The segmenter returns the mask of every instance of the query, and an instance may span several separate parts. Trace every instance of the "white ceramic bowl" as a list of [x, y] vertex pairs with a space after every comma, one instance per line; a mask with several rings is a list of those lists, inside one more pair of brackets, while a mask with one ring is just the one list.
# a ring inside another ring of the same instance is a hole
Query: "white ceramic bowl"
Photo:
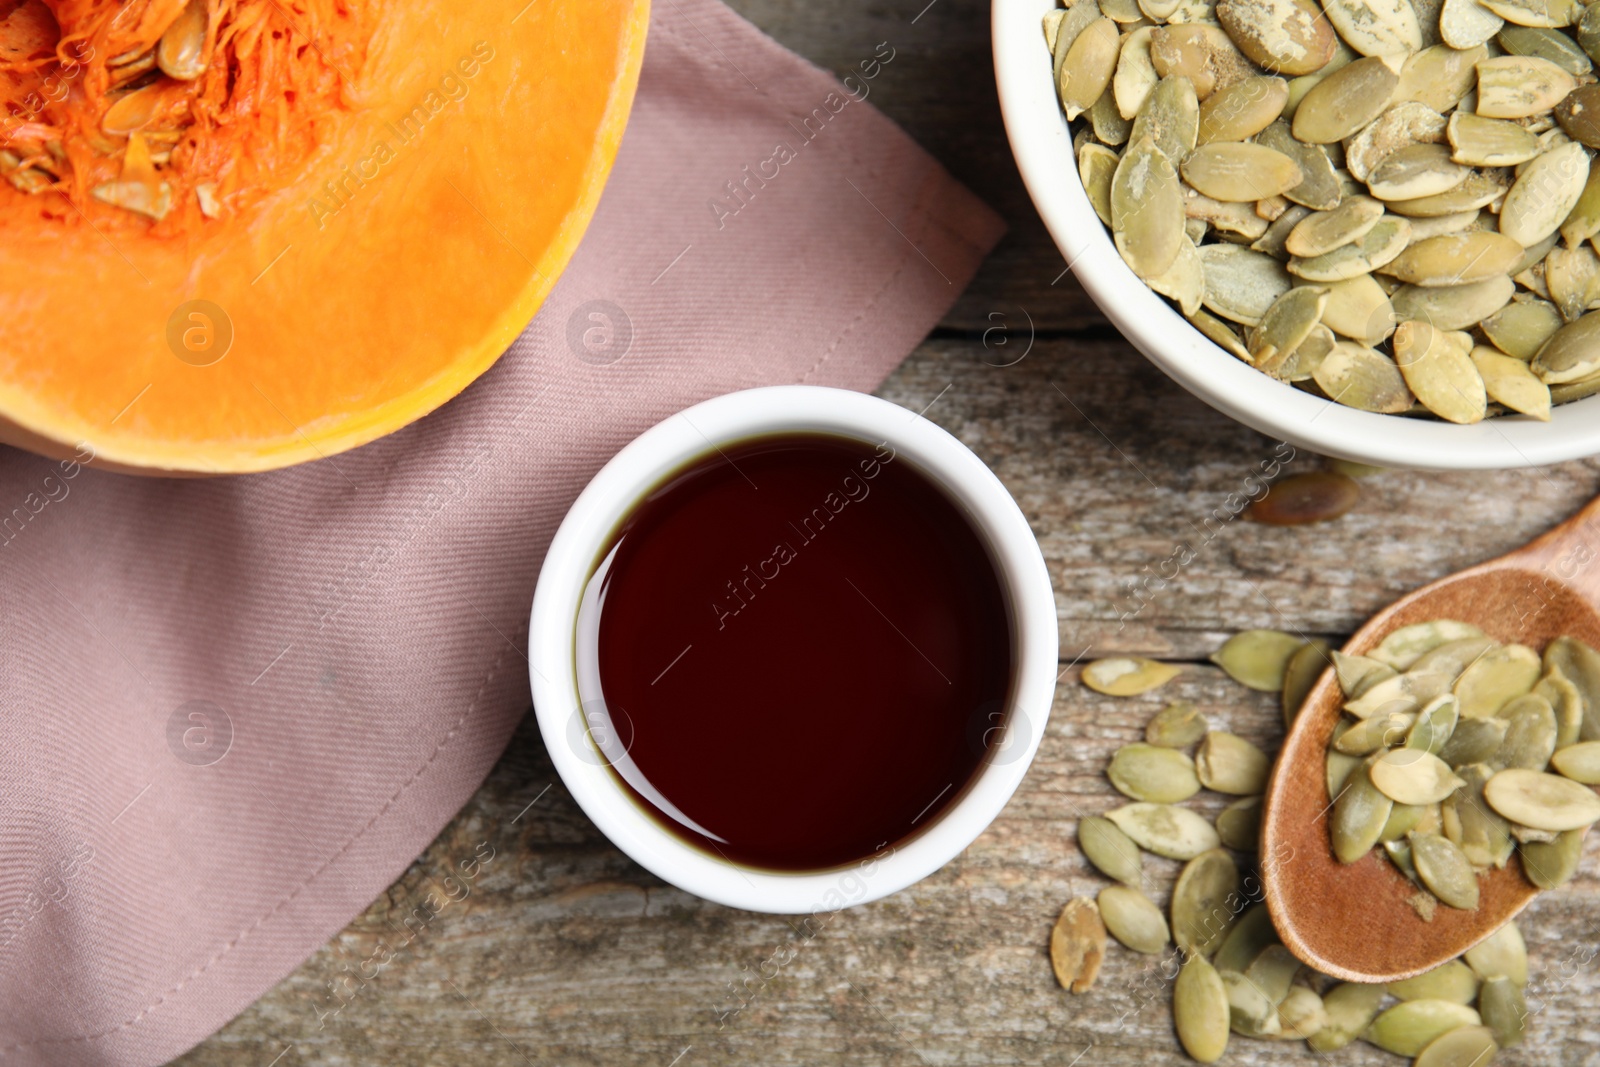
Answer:
[[[938, 869], [969, 845], [995, 818], [1021, 781], [1033, 757], [1047, 720], [1055, 686], [1058, 650], [1056, 609], [1049, 575], [1029, 525], [1006, 489], [982, 461], [950, 434], [907, 409], [864, 394], [810, 386], [780, 386], [733, 393], [699, 404], [652, 427], [620, 451], [586, 487], [560, 525], [544, 562], [533, 602], [529, 646], [530, 676], [538, 724], [557, 771], [586, 814], [624, 853], [666, 881], [709, 900], [744, 909], [789, 914], [830, 912], [897, 892]], [[661, 826], [627, 794], [603, 759], [586, 724], [578, 689], [577, 620], [584, 589], [604, 544], [637, 501], [673, 471], [711, 452], [714, 446], [755, 436], [794, 431], [824, 432], [891, 446], [962, 506], [991, 549], [1010, 603], [1016, 636], [1010, 710], [997, 747], [963, 795], [924, 830], [884, 855], [851, 867], [813, 873], [777, 873], [733, 864], [690, 845]]]
[[1083, 287], [1130, 342], [1179, 384], [1222, 412], [1259, 431], [1322, 454], [1391, 467], [1434, 469], [1496, 469], [1548, 464], [1600, 453], [1600, 396], [1559, 406], [1548, 424], [1523, 416], [1498, 417], [1471, 426], [1363, 412], [1324, 400], [1259, 373], [1205, 338], [1127, 268], [1082, 188], [1072, 148], [1072, 135], [1054, 91], [1051, 64], [1041, 29], [1041, 18], [1056, 6], [1055, 0], [992, 0], [992, 35], [998, 90], [1008, 136], [1022, 176], [1045, 224]]

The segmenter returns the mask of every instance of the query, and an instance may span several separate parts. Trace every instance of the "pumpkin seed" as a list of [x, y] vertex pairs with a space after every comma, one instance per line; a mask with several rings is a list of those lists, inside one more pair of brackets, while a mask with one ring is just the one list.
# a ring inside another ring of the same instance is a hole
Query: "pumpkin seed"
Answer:
[[1419, 1052], [1414, 1062], [1414, 1067], [1482, 1067], [1488, 1063], [1500, 1047], [1490, 1029], [1482, 1026], [1456, 1028], [1437, 1037]]
[[1076, 2], [1068, 6], [1065, 16], [1058, 22], [1054, 42], [1051, 46], [1053, 76], [1058, 98], [1063, 97], [1063, 68], [1072, 47], [1085, 29], [1099, 20], [1103, 16], [1097, 3]]
[[1569, 745], [1555, 752], [1549, 761], [1556, 771], [1565, 777], [1587, 785], [1600, 784], [1600, 741], [1588, 741]]
[[1460, 186], [1471, 174], [1469, 169], [1451, 161], [1449, 151], [1444, 145], [1423, 143], [1410, 145], [1390, 153], [1370, 174], [1367, 183], [1372, 195], [1386, 201], [1404, 201], [1440, 195]]
[[1306, 259], [1293, 258], [1288, 265], [1289, 272], [1301, 278], [1315, 282], [1336, 282], [1369, 273], [1390, 263], [1404, 251], [1410, 239], [1410, 225], [1404, 218], [1386, 215], [1367, 233], [1358, 240], [1317, 257]]
[[1494, 1045], [1500, 1048], [1512, 1047], [1522, 1042], [1528, 1011], [1522, 989], [1508, 977], [1499, 976], [1484, 982], [1480, 995], [1479, 1009], [1484, 1025], [1492, 1035]]
[[1384, 845], [1404, 838], [1421, 823], [1425, 813], [1431, 810], [1428, 806], [1397, 803], [1392, 806], [1390, 814], [1379, 836], [1379, 844]]
[[1244, 977], [1254, 985], [1275, 1005], [1280, 1004], [1292, 987], [1294, 979], [1300, 972], [1303, 965], [1289, 950], [1280, 944], [1266, 946], [1255, 958], [1244, 973]]
[[1189, 809], [1170, 805], [1136, 802], [1108, 811], [1105, 816], [1143, 849], [1167, 858], [1187, 861], [1220, 845], [1220, 840], [1213, 826], [1202, 817]]
[[1420, 51], [1423, 46], [1422, 32], [1414, 7], [1406, 0], [1323, 0], [1324, 10], [1340, 37], [1356, 51], [1364, 56], [1407, 55]]
[[1241, 851], [1255, 851], [1258, 845], [1261, 811], [1261, 798], [1257, 796], [1247, 796], [1230, 804], [1218, 813], [1215, 822], [1216, 829], [1223, 845]]
[[1148, 136], [1174, 166], [1197, 147], [1199, 104], [1192, 82], [1183, 77], [1160, 79], [1147, 96], [1131, 131], [1130, 140], [1135, 145]]
[[1462, 958], [1486, 982], [1498, 976], [1506, 977], [1519, 987], [1526, 986], [1528, 979], [1528, 963], [1525, 942], [1515, 921], [1509, 921], [1465, 953]]
[[1436, 329], [1457, 330], [1469, 328], [1504, 307], [1511, 299], [1516, 287], [1510, 278], [1497, 277], [1469, 285], [1442, 287], [1403, 286], [1389, 296], [1397, 318], [1430, 322]]
[[1595, 395], [1600, 392], [1600, 376], [1570, 384], [1551, 385], [1552, 405], [1558, 405], [1568, 403]]
[[1485, 799], [1496, 812], [1510, 821], [1538, 830], [1559, 832], [1586, 827], [1600, 818], [1600, 797], [1584, 785], [1559, 776], [1529, 769], [1509, 768], [1494, 775], [1484, 788]]
[[[1205, 196], [1187, 186], [1183, 186], [1182, 191], [1185, 213], [1188, 218], [1203, 220], [1220, 233], [1236, 233], [1251, 241], [1265, 234], [1269, 222], [1257, 215], [1251, 202], [1221, 202]], [[1205, 245], [1209, 249], [1215, 245]]]
[[1327, 1025], [1328, 1018], [1320, 996], [1309, 987], [1296, 985], [1292, 986], [1278, 1006], [1279, 1036], [1286, 1039], [1303, 1040], [1311, 1038]]
[[1293, 256], [1304, 259], [1322, 255], [1361, 238], [1373, 229], [1384, 215], [1384, 205], [1372, 197], [1356, 196], [1343, 201], [1337, 208], [1309, 215], [1290, 232], [1285, 242], [1285, 249]]
[[1257, 65], [1268, 71], [1293, 77], [1322, 70], [1334, 56], [1338, 42], [1332, 28], [1320, 9], [1308, 0], [1221, 0], [1216, 6], [1216, 17], [1237, 47]]
[[1582, 857], [1586, 829], [1576, 829], [1559, 833], [1552, 842], [1528, 842], [1520, 845], [1520, 855], [1524, 872], [1532, 883], [1540, 889], [1553, 889], [1565, 884], [1576, 872]]
[[1121, 116], [1129, 120], [1135, 119], [1159, 80], [1150, 56], [1150, 37], [1154, 29], [1144, 27], [1125, 35], [1122, 39], [1112, 83], [1113, 96]]
[[1095, 901], [1085, 897], [1079, 897], [1071, 900], [1065, 905], [1052, 931], [1050, 946], [1052, 967], [1059, 983], [1076, 994], [1084, 993], [1093, 985], [1105, 956], [1106, 946], [1106, 929]]
[[1244, 975], [1234, 971], [1218, 971], [1226, 991], [1230, 1010], [1230, 1025], [1232, 1030], [1246, 1036], [1257, 1037], [1275, 1036], [1279, 1031], [1276, 1004], [1258, 987]]
[[1437, 756], [1448, 741], [1456, 727], [1458, 720], [1455, 698], [1450, 693], [1436, 698], [1420, 711], [1416, 721], [1407, 735], [1405, 747], [1426, 752]]
[[1526, 363], [1532, 359], [1543, 345], [1564, 323], [1563, 317], [1552, 303], [1532, 297], [1519, 298], [1482, 321], [1481, 328], [1490, 341], [1503, 352]]
[[1205, 269], [1205, 307], [1221, 317], [1255, 327], [1276, 299], [1291, 288], [1291, 281], [1283, 266], [1267, 255], [1234, 245], [1215, 244], [1201, 247], [1200, 251]]
[[1550, 251], [1544, 262], [1546, 284], [1551, 297], [1566, 321], [1575, 321], [1591, 308], [1600, 303], [1600, 257], [1588, 244], [1575, 248], [1556, 248]]
[[1531, 362], [1530, 368], [1546, 385], [1555, 385], [1586, 380], [1600, 371], [1600, 313], [1591, 312], [1558, 330], [1545, 344]]
[[1366, 719], [1384, 714], [1404, 714], [1416, 712], [1450, 690], [1452, 676], [1439, 672], [1415, 671], [1380, 681], [1362, 690], [1361, 695], [1344, 703], [1344, 710], [1358, 718]]
[[1146, 954], [1159, 954], [1170, 941], [1168, 925], [1159, 908], [1140, 890], [1123, 885], [1112, 885], [1101, 890], [1097, 898], [1097, 905], [1106, 930], [1123, 945], [1134, 951]]
[[1337, 798], [1349, 782], [1351, 774], [1363, 761], [1360, 757], [1347, 755], [1330, 747], [1325, 760], [1325, 782], [1330, 799]]
[[1092, 816], [1079, 820], [1077, 834], [1080, 851], [1101, 872], [1116, 881], [1136, 888], [1142, 883], [1142, 854], [1131, 838], [1110, 820], [1099, 816]]
[[1131, 131], [1131, 122], [1123, 118], [1116, 107], [1114, 96], [1109, 92], [1104, 92], [1093, 104], [1088, 112], [1091, 128], [1096, 138], [1107, 145], [1119, 146], [1126, 143]]
[[1200, 741], [1206, 734], [1208, 727], [1204, 717], [1192, 702], [1180, 701], [1170, 704], [1155, 716], [1146, 727], [1146, 740], [1148, 744], [1172, 749], [1183, 748]]
[[1412, 228], [1412, 238], [1414, 242], [1437, 236], [1484, 228], [1481, 224], [1481, 213], [1478, 209], [1446, 215], [1425, 217], [1409, 216]]
[[[1337, 338], [1324, 324], [1314, 324], [1309, 334], [1272, 373], [1274, 377], [1287, 382], [1310, 381], [1318, 368], [1337, 343]], [[1252, 520], [1257, 521], [1271, 521], [1261, 516], [1268, 513], [1281, 514], [1275, 505], [1268, 505], [1262, 500], [1252, 505]], [[1336, 471], [1321, 472], [1305, 472], [1309, 474], [1325, 474], [1341, 477]]]
[[1431, 649], [1417, 659], [1407, 671], [1418, 673], [1430, 672], [1444, 674], [1456, 679], [1472, 663], [1500, 645], [1486, 635], [1452, 640]]
[[1323, 1005], [1328, 1021], [1318, 1033], [1307, 1041], [1310, 1047], [1317, 1052], [1332, 1052], [1344, 1047], [1368, 1029], [1376, 1017], [1385, 993], [1385, 986], [1353, 983], [1339, 983], [1323, 995]]
[[1311, 690], [1329, 665], [1331, 648], [1327, 642], [1319, 638], [1314, 638], [1301, 646], [1289, 660], [1280, 694], [1280, 705], [1286, 727], [1291, 725]]
[[1156, 28], [1151, 40], [1151, 57], [1158, 73], [1163, 77], [1176, 76], [1187, 77], [1193, 84], [1198, 98], [1203, 101], [1216, 90], [1257, 74], [1255, 69], [1219, 26], [1206, 24], [1170, 25]]
[[1374, 715], [1352, 726], [1335, 740], [1333, 744], [1335, 751], [1354, 756], [1366, 756], [1386, 748], [1401, 744], [1416, 719], [1415, 713], [1391, 712]]
[[1526, 363], [1485, 346], [1477, 346], [1472, 351], [1471, 358], [1482, 379], [1489, 398], [1511, 410], [1532, 416], [1542, 421], [1549, 421], [1551, 401], [1549, 388], [1534, 375]]
[[1547, 673], [1534, 690], [1535, 695], [1541, 696], [1551, 705], [1557, 721], [1556, 749], [1562, 749], [1581, 741], [1584, 719], [1583, 698], [1573, 684], [1558, 672], [1551, 672], [1547, 666]]
[[1279, 691], [1282, 687], [1284, 674], [1289, 660], [1305, 642], [1300, 637], [1272, 630], [1256, 629], [1234, 635], [1215, 653], [1208, 657], [1236, 681], [1250, 688], [1265, 692]]
[[1488, 57], [1487, 49], [1480, 43], [1462, 48], [1441, 44], [1427, 48], [1406, 60], [1393, 101], [1396, 105], [1409, 101], [1417, 102], [1440, 114], [1451, 111], [1475, 88], [1477, 79], [1475, 63]]
[[1446, 837], [1460, 849], [1474, 868], [1502, 867], [1509, 858], [1514, 848], [1509, 824], [1489, 807], [1483, 798], [1483, 788], [1494, 772], [1485, 764], [1475, 763], [1461, 767], [1459, 772], [1464, 785], [1441, 807], [1441, 820]]
[[1108, 777], [1116, 789], [1132, 799], [1160, 803], [1174, 803], [1192, 797], [1200, 788], [1193, 762], [1184, 754], [1174, 749], [1138, 743], [1123, 746], [1114, 754], [1107, 771]]
[[152, 219], [159, 222], [172, 210], [172, 188], [168, 182], [163, 181], [154, 185], [140, 181], [112, 181], [96, 185], [89, 192], [97, 200]]
[[1490, 40], [1504, 25], [1503, 19], [1476, 0], [1444, 0], [1441, 10], [1440, 29], [1444, 42], [1454, 48], [1461, 49], [1480, 47]]
[[1600, 740], [1600, 654], [1581, 640], [1563, 635], [1546, 646], [1543, 656], [1543, 665], [1548, 675], [1558, 676], [1574, 688], [1581, 703], [1583, 720], [1580, 735], [1583, 740]]
[[163, 33], [156, 48], [156, 61], [165, 74], [180, 81], [196, 80], [206, 69], [204, 49], [208, 23], [206, 0], [188, 0], [183, 9]]
[[1468, 210], [1476, 211], [1503, 197], [1509, 187], [1501, 170], [1474, 171], [1460, 184], [1444, 193], [1411, 199], [1390, 201], [1386, 204], [1390, 211], [1409, 217], [1429, 218], [1458, 214]]
[[[1573, 210], [1560, 228], [1561, 237], [1571, 248], [1600, 234], [1600, 168], [1591, 167], [1588, 181]], [[1595, 102], [1600, 107], [1600, 99]]]
[[1377, 167], [1396, 151], [1421, 143], [1442, 144], [1446, 138], [1447, 121], [1442, 114], [1419, 102], [1407, 101], [1394, 104], [1366, 128], [1343, 142], [1346, 167], [1357, 180], [1367, 182]]
[[216, 183], [210, 182], [196, 184], [195, 189], [197, 201], [203, 216], [209, 219], [220, 218], [224, 212], [224, 208], [216, 193], [217, 187]]
[[1573, 140], [1590, 147], [1600, 147], [1600, 93], [1593, 83], [1576, 88], [1555, 105], [1555, 115], [1562, 128]]
[[1164, 22], [1171, 18], [1180, 6], [1180, 0], [1139, 0], [1139, 7], [1145, 17], [1154, 22]]
[[1280, 119], [1270, 125], [1256, 136], [1257, 143], [1286, 155], [1295, 161], [1302, 173], [1302, 181], [1284, 194], [1287, 199], [1314, 210], [1329, 210], [1338, 206], [1342, 197], [1340, 183], [1326, 148], [1320, 145], [1302, 143], [1294, 137], [1289, 122]]
[[1465, 1005], [1471, 1005], [1478, 994], [1481, 979], [1461, 960], [1451, 960], [1414, 977], [1388, 983], [1387, 991], [1402, 1001], [1424, 999], [1442, 1000]]
[[1166, 271], [1145, 280], [1151, 289], [1175, 301], [1184, 313], [1191, 314], [1201, 310], [1205, 281], [1203, 262], [1196, 246], [1185, 235], [1180, 244], [1179, 253], [1173, 264]]
[[1378, 842], [1392, 809], [1393, 802], [1375, 787], [1364, 767], [1353, 771], [1334, 804], [1330, 825], [1333, 849], [1339, 862], [1347, 864], [1356, 862], [1367, 854]]
[[1426, 286], [1444, 286], [1468, 284], [1507, 274], [1523, 255], [1523, 247], [1514, 240], [1502, 234], [1484, 231], [1474, 231], [1430, 238], [1410, 245], [1395, 259], [1380, 269], [1384, 273], [1411, 284]]
[[1184, 180], [1203, 194], [1224, 202], [1253, 201], [1280, 194], [1300, 183], [1302, 176], [1299, 166], [1289, 157], [1258, 144], [1225, 142], [1203, 145], [1185, 159], [1180, 170]]
[[1508, 54], [1532, 56], [1548, 60], [1574, 76], [1589, 74], [1593, 69], [1592, 61], [1571, 37], [1555, 29], [1508, 25], [1497, 36], [1498, 41]]
[[1547, 28], [1561, 27], [1573, 24], [1582, 8], [1578, 0], [1480, 0], [1484, 6], [1509, 22], [1519, 26]]
[[[1420, 886], [1420, 879], [1416, 871], [1408, 839], [1379, 842], [1390, 862], [1413, 884]], [[1423, 893], [1419, 896], [1432, 903], [1431, 894]]]
[[1409, 388], [1421, 403], [1439, 417], [1455, 423], [1474, 423], [1484, 419], [1487, 408], [1487, 399], [1482, 380], [1467, 354], [1459, 349], [1445, 333], [1424, 322], [1407, 321], [1400, 324], [1393, 338], [1395, 360]]
[[1102, 17], [1089, 24], [1072, 42], [1057, 72], [1058, 95], [1069, 120], [1075, 120], [1092, 106], [1106, 90], [1114, 73], [1119, 51], [1119, 32], [1115, 20]]
[[1107, 225], [1111, 224], [1111, 183], [1120, 158], [1116, 153], [1103, 145], [1086, 142], [1078, 152], [1078, 162], [1080, 178], [1091, 204], [1103, 223]]
[[1339, 342], [1313, 375], [1318, 386], [1336, 402], [1364, 410], [1382, 413], [1396, 413], [1411, 408], [1413, 398], [1398, 369], [1391, 359], [1371, 349], [1348, 342]]
[[1338, 334], [1368, 346], [1379, 344], [1393, 332], [1395, 322], [1393, 307], [1382, 287], [1368, 274], [1323, 285], [1329, 292], [1322, 321]]
[[1332, 653], [1337, 682], [1347, 698], [1353, 698], [1360, 695], [1360, 687], [1371, 677], [1375, 683], [1395, 676], [1396, 672], [1386, 659], [1379, 659], [1376, 653], [1384, 651], [1387, 641], [1374, 650], [1374, 656], [1353, 655], [1338, 651]]
[[1592, 59], [1600, 49], [1600, 13], [1592, 13], [1586, 6], [1578, 21], [1576, 34], [1578, 43]]
[[1507, 194], [1500, 215], [1500, 232], [1525, 246], [1533, 244], [1557, 232], [1582, 195], [1589, 179], [1589, 157], [1582, 144], [1570, 142], [1552, 149], [1525, 165], [1521, 174]]
[[1220, 970], [1232, 970], [1243, 974], [1255, 959], [1269, 946], [1279, 943], [1266, 906], [1257, 902], [1245, 909], [1231, 927], [1213, 958], [1213, 964]]
[[1306, 143], [1328, 144], [1351, 136], [1377, 118], [1387, 106], [1399, 83], [1400, 60], [1391, 56], [1373, 56], [1357, 60], [1329, 75], [1310, 90], [1295, 110], [1292, 128], [1295, 138]]
[[1547, 60], [1529, 56], [1508, 55], [1483, 60], [1478, 63], [1477, 114], [1492, 118], [1512, 119], [1527, 118], [1550, 110], [1578, 86], [1573, 76]]
[[1512, 644], [1502, 646], [1485, 653], [1463, 671], [1453, 690], [1459, 702], [1458, 711], [1463, 718], [1483, 718], [1493, 715], [1514, 698], [1530, 692], [1539, 679], [1542, 667], [1539, 655], [1525, 646]]
[[1173, 999], [1174, 1020], [1179, 1039], [1189, 1056], [1202, 1064], [1216, 1062], [1224, 1053], [1229, 1039], [1231, 1010], [1229, 994], [1217, 970], [1203, 956], [1191, 955], [1183, 963], [1174, 986]]
[[1084, 667], [1081, 675], [1083, 683], [1096, 692], [1113, 696], [1132, 696], [1141, 694], [1162, 686], [1182, 672], [1179, 667], [1147, 659], [1115, 658], [1094, 661]]
[[1233, 355], [1247, 363], [1251, 362], [1248, 351], [1232, 327], [1204, 310], [1200, 310], [1185, 318], [1208, 339]]
[[1067, 13], [1065, 9], [1057, 9], [1046, 13], [1042, 20], [1042, 27], [1045, 38], [1047, 50], [1053, 54], [1055, 50], [1057, 37], [1061, 24]]
[[1444, 801], [1463, 783], [1441, 759], [1424, 750], [1415, 748], [1398, 748], [1383, 753], [1369, 768], [1369, 775], [1377, 788], [1398, 804], [1425, 805]]
[[1494, 761], [1497, 767], [1543, 770], [1548, 766], [1555, 751], [1557, 736], [1557, 722], [1552, 706], [1543, 698], [1531, 693], [1511, 700], [1497, 716], [1507, 722], [1506, 736]]
[[1438, 756], [1454, 768], [1459, 769], [1465, 765], [1487, 761], [1497, 753], [1503, 741], [1507, 724], [1498, 719], [1468, 719], [1459, 721]]
[[1255, 135], [1279, 118], [1288, 99], [1287, 83], [1281, 78], [1257, 76], [1243, 79], [1213, 93], [1201, 106], [1198, 144], [1242, 141]]
[[1209, 957], [1221, 946], [1242, 907], [1239, 870], [1229, 854], [1216, 848], [1198, 854], [1186, 864], [1175, 884], [1171, 903], [1172, 931], [1175, 944], [1185, 952]]
[[1378, 1015], [1363, 1035], [1368, 1041], [1389, 1052], [1404, 1056], [1414, 1056], [1436, 1038], [1459, 1027], [1480, 1025], [1481, 1021], [1477, 1012], [1469, 1007], [1444, 1000], [1412, 1000], [1399, 1003]]
[[1255, 795], [1264, 792], [1271, 764], [1265, 754], [1249, 741], [1227, 732], [1211, 731], [1206, 736], [1196, 757], [1195, 766], [1200, 782], [1208, 789], [1233, 795]]
[[1288, 257], [1283, 245], [1291, 231], [1311, 213], [1310, 209], [1298, 204], [1291, 204], [1277, 220], [1273, 221], [1261, 238], [1255, 240], [1250, 247], [1256, 251], [1262, 252], [1282, 261], [1286, 261]]

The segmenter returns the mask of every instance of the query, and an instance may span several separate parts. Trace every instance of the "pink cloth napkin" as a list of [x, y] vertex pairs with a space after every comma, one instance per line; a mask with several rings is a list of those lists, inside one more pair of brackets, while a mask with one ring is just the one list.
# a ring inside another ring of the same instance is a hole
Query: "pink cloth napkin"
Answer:
[[788, 381], [873, 389], [950, 305], [1002, 230], [999, 220], [883, 116], [850, 95], [895, 74], [893, 47], [866, 49], [848, 87], [781, 48], [714, 0], [668, 0], [657, 7], [632, 122], [599, 211], [576, 258], [534, 322], [486, 377], [432, 417], [358, 451], [273, 474], [204, 480], [141, 480], [7, 450], [0, 458], [0, 640], [0, 1064], [158, 1064], [204, 1038], [298, 965], [389, 885], [478, 787], [527, 707], [526, 618], [547, 541], [584, 483], [628, 439], [674, 411], [721, 392]]

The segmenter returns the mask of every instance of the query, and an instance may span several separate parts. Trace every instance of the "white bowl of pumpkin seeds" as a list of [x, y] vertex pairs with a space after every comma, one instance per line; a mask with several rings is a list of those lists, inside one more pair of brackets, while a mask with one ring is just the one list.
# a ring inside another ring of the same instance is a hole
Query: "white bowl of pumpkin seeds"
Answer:
[[993, 0], [993, 40], [1002, 111], [1020, 171], [1048, 229], [1086, 290], [1131, 342], [1184, 387], [1245, 425], [1324, 454], [1388, 467], [1484, 469], [1541, 465], [1600, 453], [1600, 166], [1589, 166], [1600, 139], [1600, 5], [1558, 0], [1069, 0]]

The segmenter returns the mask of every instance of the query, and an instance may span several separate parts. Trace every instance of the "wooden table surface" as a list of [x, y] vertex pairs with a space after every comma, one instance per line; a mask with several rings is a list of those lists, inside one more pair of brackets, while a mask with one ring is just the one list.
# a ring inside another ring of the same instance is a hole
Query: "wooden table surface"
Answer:
[[[1600, 489], [1600, 461], [1486, 474], [1386, 473], [1364, 479], [1357, 509], [1334, 524], [1287, 529], [1208, 520], [1278, 446], [1188, 396], [1122, 341], [1074, 282], [1028, 201], [1005, 141], [990, 68], [987, 4], [958, 0], [734, 0], [734, 6], [787, 46], [841, 74], [880, 40], [898, 51], [870, 98], [1007, 218], [1012, 230], [946, 319], [879, 391], [935, 420], [976, 450], [1015, 495], [1039, 539], [1056, 585], [1064, 668], [1086, 654], [1140, 653], [1186, 664], [1180, 679], [1148, 698], [1114, 700], [1093, 695], [1066, 669], [1033, 769], [1001, 817], [962, 856], [912, 889], [838, 914], [810, 939], [785, 918], [725, 909], [670, 888], [625, 858], [585, 819], [557, 778], [530, 715], [479, 793], [388, 893], [260, 1001], [178, 1062], [201, 1065], [394, 1064], [548, 1065], [909, 1064], [1149, 1065], [1186, 1062], [1172, 1033], [1162, 961], [1113, 947], [1096, 988], [1075, 998], [1056, 986], [1045, 946], [1062, 903], [1105, 884], [1074, 848], [1075, 819], [1121, 802], [1102, 775], [1106, 760], [1169, 698], [1195, 699], [1214, 723], [1273, 748], [1282, 734], [1274, 699], [1235, 686], [1204, 660], [1229, 633], [1265, 626], [1339, 638], [1401, 592], [1519, 545], [1573, 512]], [[1529, 1040], [1497, 1063], [1600, 1063], [1595, 945], [1600, 944], [1600, 892], [1592, 850], [1574, 884], [1538, 899], [1523, 922], [1534, 963]], [[445, 908], [334, 1016], [329, 983], [344, 983], [445, 872], [485, 843], [495, 851], [464, 899]], [[1400, 1063], [1367, 1044], [1318, 1058], [1303, 1045], [1233, 1040], [1225, 1063]], [[1156, 860], [1152, 893], [1164, 906], [1178, 865]], [[1157, 569], [1184, 544], [1194, 559], [1170, 582]], [[1300, 454], [1289, 469], [1316, 468], [1319, 457]]]

